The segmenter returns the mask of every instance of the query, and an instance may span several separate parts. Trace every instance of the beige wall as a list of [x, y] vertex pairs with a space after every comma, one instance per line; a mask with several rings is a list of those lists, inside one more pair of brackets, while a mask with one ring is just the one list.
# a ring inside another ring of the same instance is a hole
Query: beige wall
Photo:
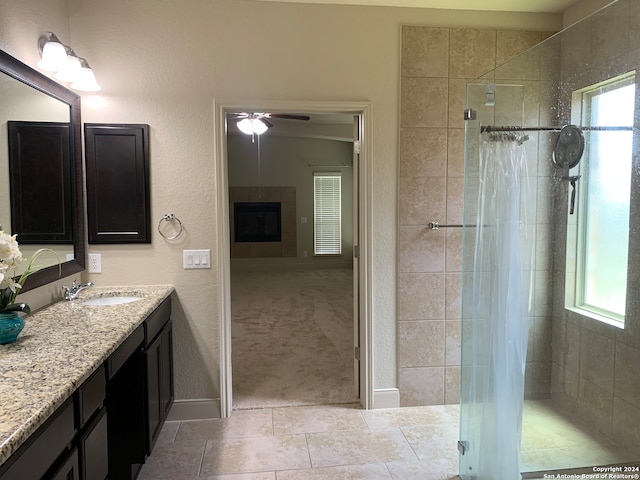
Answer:
[[[216, 162], [213, 135], [214, 101], [370, 101], [373, 106], [371, 166], [372, 177], [372, 273], [374, 356], [374, 388], [397, 388], [396, 305], [398, 204], [397, 199], [400, 47], [401, 24], [449, 27], [530, 30], [552, 30], [560, 27], [560, 16], [491, 12], [438, 11], [422, 9], [283, 4], [240, 0], [193, 0], [186, 2], [147, 0], [75, 0], [50, 2], [17, 0], [0, 3], [0, 47], [33, 66], [38, 59], [34, 44], [41, 31], [52, 30], [89, 60], [104, 90], [98, 95], [83, 95], [83, 122], [148, 123], [151, 127], [151, 214], [154, 227], [164, 213], [175, 213], [185, 225], [185, 235], [175, 242], [164, 241], [154, 230], [152, 245], [90, 246], [89, 251], [102, 253], [103, 273], [84, 276], [99, 285], [170, 283], [176, 287], [178, 301], [174, 309], [176, 388], [177, 399], [217, 398], [219, 394], [217, 259], [212, 258], [212, 270], [182, 270], [182, 249], [209, 248], [216, 252], [218, 227], [216, 217]], [[467, 71], [451, 77], [458, 89], [472, 73]], [[460, 177], [452, 175], [451, 186], [460, 193]], [[445, 124], [444, 128], [456, 130], [462, 126]]]

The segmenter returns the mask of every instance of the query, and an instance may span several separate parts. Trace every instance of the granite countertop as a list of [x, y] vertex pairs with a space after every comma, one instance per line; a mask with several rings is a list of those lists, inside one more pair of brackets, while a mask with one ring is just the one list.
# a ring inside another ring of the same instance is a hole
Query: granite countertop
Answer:
[[[175, 289], [169, 285], [113, 287], [92, 287], [82, 291], [78, 299], [71, 301], [61, 301], [46, 307], [25, 318], [25, 327], [15, 343], [0, 345], [0, 464], [4, 463], [15, 450], [61, 405]], [[117, 305], [92, 306], [82, 305], [82, 301], [96, 296], [141, 296], [139, 301]]]

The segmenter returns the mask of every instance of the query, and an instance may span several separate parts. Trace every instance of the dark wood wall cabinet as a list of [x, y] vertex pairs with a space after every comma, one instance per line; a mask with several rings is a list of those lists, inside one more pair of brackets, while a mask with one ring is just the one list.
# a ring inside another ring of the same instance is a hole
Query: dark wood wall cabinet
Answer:
[[11, 231], [19, 234], [18, 241], [23, 244], [73, 244], [73, 210], [66, 206], [71, 205], [74, 194], [70, 154], [71, 148], [71, 125], [67, 123], [8, 121], [8, 125], [11, 223]]
[[85, 135], [88, 237], [89, 244], [144, 243], [151, 243], [150, 214], [149, 158], [149, 126], [145, 124], [94, 124], [88, 123], [84, 125]]
[[173, 402], [173, 389], [171, 301], [168, 297], [72, 395], [0, 468], [0, 480], [134, 480], [151, 452]]

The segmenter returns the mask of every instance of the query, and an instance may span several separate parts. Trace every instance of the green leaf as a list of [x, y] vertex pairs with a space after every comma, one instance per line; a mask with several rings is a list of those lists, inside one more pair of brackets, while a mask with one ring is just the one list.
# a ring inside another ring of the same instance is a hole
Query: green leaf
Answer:
[[11, 304], [4, 307], [0, 313], [17, 312], [22, 312], [26, 314], [30, 314], [31, 312], [29, 305], [22, 303], [19, 304], [17, 303], [13, 304]]

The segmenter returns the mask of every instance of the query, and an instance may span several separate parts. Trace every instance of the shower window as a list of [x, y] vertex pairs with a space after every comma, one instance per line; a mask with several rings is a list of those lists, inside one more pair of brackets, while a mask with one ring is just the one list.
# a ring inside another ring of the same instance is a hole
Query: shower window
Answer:
[[569, 307], [582, 314], [622, 328], [624, 324], [626, 297], [629, 232], [630, 192], [632, 162], [633, 134], [632, 130], [596, 130], [592, 127], [633, 127], [635, 96], [635, 72], [581, 90], [573, 97], [579, 101], [586, 142], [585, 155], [581, 163], [572, 174], [580, 175], [577, 215], [575, 219], [569, 218], [570, 233], [573, 222], [576, 243], [570, 246], [575, 260], [574, 289]]

